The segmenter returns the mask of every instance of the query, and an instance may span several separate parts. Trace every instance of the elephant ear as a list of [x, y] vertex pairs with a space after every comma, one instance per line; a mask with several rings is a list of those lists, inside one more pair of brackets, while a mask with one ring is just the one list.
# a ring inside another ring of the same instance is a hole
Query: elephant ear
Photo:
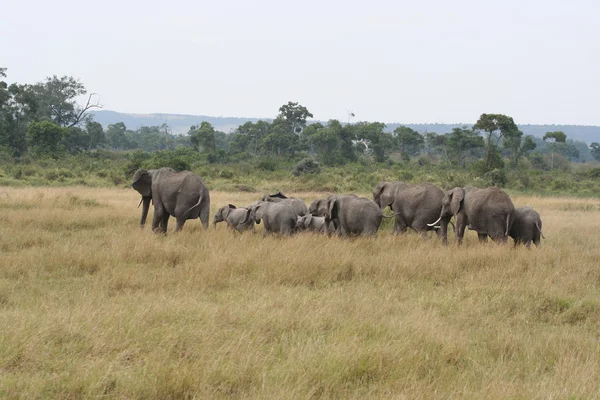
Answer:
[[383, 208], [380, 202], [381, 200], [381, 196], [386, 187], [387, 182], [381, 182], [376, 185], [376, 186], [373, 191], [373, 199], [376, 204], [382, 208]]
[[132, 187], [137, 191], [144, 197], [152, 197], [151, 189], [152, 179], [150, 173], [145, 169], [138, 169], [135, 173], [133, 179]]
[[232, 204], [228, 204], [228, 208], [231, 209], [236, 209], [236, 206]]
[[326, 221], [328, 221], [336, 218], [337, 217], [337, 213], [338, 205], [337, 206], [338, 198], [334, 198], [328, 201], [327, 210], [325, 216]]
[[464, 198], [464, 190], [461, 188], [456, 188], [451, 190], [449, 194], [451, 197], [451, 201], [450, 208], [453, 215], [459, 214], [458, 213], [462, 202]]
[[258, 205], [254, 205], [251, 211], [252, 218], [254, 219], [256, 224], [260, 224], [260, 222], [262, 215], [262, 209], [261, 211], [262, 205], [260, 204], [256, 204]]
[[[227, 206], [228, 207], [223, 207], [219, 210], [223, 219], [225, 219], [227, 218], [229, 214], [232, 209], [231, 207]], [[236, 207], [232, 208], [235, 209], [235, 208]]]

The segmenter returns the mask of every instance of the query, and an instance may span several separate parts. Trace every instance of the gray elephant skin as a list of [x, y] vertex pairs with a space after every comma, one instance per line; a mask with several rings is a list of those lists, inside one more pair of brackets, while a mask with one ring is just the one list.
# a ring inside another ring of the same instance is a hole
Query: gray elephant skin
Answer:
[[251, 217], [250, 208], [237, 208], [235, 205], [229, 204], [228, 205], [220, 208], [213, 217], [213, 225], [216, 230], [216, 223], [225, 221], [228, 227], [241, 233], [242, 232], [248, 230], [254, 231], [254, 222]]
[[532, 242], [539, 247], [541, 240], [539, 239], [544, 237], [542, 231], [542, 221], [540, 215], [532, 207], [524, 206], [526, 207], [515, 208], [514, 219], [508, 235], [514, 240], [514, 245], [523, 244], [529, 249]]
[[[441, 212], [444, 193], [441, 189], [431, 183], [409, 184], [398, 181], [396, 182], [381, 182], [373, 189], [373, 199], [383, 211], [388, 205], [395, 215], [395, 220], [393, 232], [397, 234], [406, 232], [407, 228], [412, 228], [417, 232], [422, 234], [430, 230], [438, 230], [433, 226], [427, 225], [439, 216]], [[443, 216], [442, 221], [447, 226], [451, 216]]]
[[[326, 198], [316, 199], [312, 201], [308, 209], [308, 211], [311, 215], [319, 217], [324, 217], [328, 209], [328, 203], [331, 199], [336, 198], [349, 197], [358, 198], [358, 196], [351, 194], [347, 194], [343, 195], [330, 195]], [[339, 232], [339, 227], [335, 225], [335, 221], [325, 221], [324, 232], [328, 234]]]
[[250, 207], [251, 217], [258, 225], [262, 219], [264, 226], [264, 235], [271, 233], [277, 233], [285, 235], [290, 235], [296, 232], [297, 215], [291, 205], [286, 202], [273, 202], [257, 201]]
[[298, 216], [302, 216], [308, 214], [308, 209], [305, 203], [302, 199], [298, 199], [293, 197], [289, 197], [285, 196], [282, 192], [278, 192], [274, 194], [265, 194], [260, 200], [265, 202], [286, 203], [290, 204], [294, 210], [294, 211]]
[[151, 200], [154, 205], [154, 212], [152, 226], [154, 232], [166, 232], [170, 215], [175, 217], [177, 222], [176, 231], [180, 231], [186, 220], [200, 218], [204, 229], [208, 229], [210, 205], [210, 199], [209, 192], [201, 178], [197, 175], [189, 171], [177, 172], [170, 168], [162, 168], [155, 170], [138, 169], [134, 174], [132, 187], [142, 195], [143, 208], [140, 225], [144, 227]]
[[323, 217], [314, 216], [309, 213], [305, 215], [297, 217], [297, 226], [299, 230], [309, 231], [314, 232], [318, 232], [322, 233], [325, 232], [325, 218]]
[[453, 215], [456, 217], [456, 231], [458, 244], [462, 244], [466, 226], [477, 232], [480, 241], [485, 241], [489, 235], [495, 242], [506, 243], [513, 220], [515, 208], [510, 198], [507, 194], [496, 187], [481, 189], [473, 187], [456, 187], [447, 191], [442, 201], [442, 210], [438, 220], [428, 225], [433, 226], [441, 222], [441, 231], [443, 242], [447, 244], [447, 224], [445, 220]]
[[377, 204], [371, 200], [363, 197], [349, 196], [331, 196], [327, 202], [327, 210], [324, 215], [326, 224], [332, 221], [337, 228], [337, 233], [343, 237], [362, 235], [363, 236], [375, 236], [381, 224], [383, 216], [382, 212]]

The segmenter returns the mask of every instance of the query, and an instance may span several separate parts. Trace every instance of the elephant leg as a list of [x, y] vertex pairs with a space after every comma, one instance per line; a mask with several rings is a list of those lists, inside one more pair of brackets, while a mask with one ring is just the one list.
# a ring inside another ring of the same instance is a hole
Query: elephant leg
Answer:
[[466, 225], [466, 217], [459, 214], [456, 219], [456, 232], [458, 244], [461, 245], [463, 241]]
[[394, 234], [402, 234], [406, 233], [407, 229], [407, 225], [405, 221], [399, 216], [396, 216], [396, 218], [394, 226]]
[[206, 202], [203, 206], [199, 215], [199, 217], [203, 226], [204, 230], [208, 229], [209, 219], [210, 207], [210, 203]]
[[164, 211], [162, 215], [160, 224], [162, 232], [165, 233], [167, 232], [168, 223], [170, 215], [165, 211]]
[[487, 243], [488, 239], [488, 235], [486, 234], [482, 234], [478, 233], [478, 236], [479, 242], [483, 243]]
[[156, 202], [154, 212], [152, 223], [152, 231], [156, 233], [159, 232], [162, 216], [165, 212], [161, 206], [156, 205]]
[[185, 223], [185, 219], [179, 218], [177, 218], [176, 223], [176, 227], [175, 232], [180, 232], [183, 227]]

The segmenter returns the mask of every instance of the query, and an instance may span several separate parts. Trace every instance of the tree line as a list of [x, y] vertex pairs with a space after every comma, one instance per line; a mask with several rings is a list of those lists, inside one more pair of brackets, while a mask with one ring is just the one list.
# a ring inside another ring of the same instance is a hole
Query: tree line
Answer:
[[[307, 122], [313, 115], [307, 108], [297, 103], [289, 102], [281, 106], [275, 119], [271, 121], [246, 122], [231, 133], [218, 132], [210, 123], [204, 121], [192, 126], [186, 134], [173, 135], [166, 123], [159, 126], [142, 126], [132, 131], [121, 122], [109, 125], [105, 128], [93, 119], [92, 109], [101, 107], [97, 95], [88, 92], [80, 80], [67, 76], [53, 76], [34, 84], [10, 84], [0, 79], [0, 153], [17, 158], [27, 155], [58, 158], [67, 155], [100, 149], [157, 151], [190, 148], [205, 156], [209, 162], [235, 162], [242, 159], [266, 157], [304, 157], [316, 160], [327, 166], [337, 166], [367, 158], [380, 163], [393, 161], [406, 162], [417, 157], [419, 163], [440, 162], [458, 168], [472, 167], [484, 173], [509, 166], [516, 168], [525, 157], [534, 168], [552, 169], [578, 159], [581, 144], [568, 139], [562, 131], [548, 132], [542, 139], [524, 135], [510, 116], [499, 114], [482, 114], [472, 127], [454, 128], [450, 133], [420, 132], [402, 125], [389, 133], [382, 122], [368, 122], [346, 123], [333, 119], [324, 124]], [[592, 156], [600, 161], [600, 144], [594, 141], [589, 148]], [[6, 78], [6, 68], [0, 68], [0, 78]]]

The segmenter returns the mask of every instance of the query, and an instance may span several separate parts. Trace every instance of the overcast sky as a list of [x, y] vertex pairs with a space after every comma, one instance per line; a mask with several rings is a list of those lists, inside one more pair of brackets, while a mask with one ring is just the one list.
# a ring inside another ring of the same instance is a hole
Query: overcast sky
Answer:
[[170, 113], [249, 117], [274, 117], [280, 105], [293, 100], [307, 107], [317, 120], [346, 119], [348, 111], [354, 111], [357, 120], [392, 122], [474, 122], [481, 113], [502, 113], [514, 117], [515, 122], [600, 125], [600, 0], [529, 0], [335, 1], [234, 0], [218, 1], [136, 1], [4, 0], [0, 9], [0, 66], [8, 67], [8, 82], [33, 83], [53, 74], [78, 76], [90, 92], [98, 92], [105, 109], [131, 113]]

